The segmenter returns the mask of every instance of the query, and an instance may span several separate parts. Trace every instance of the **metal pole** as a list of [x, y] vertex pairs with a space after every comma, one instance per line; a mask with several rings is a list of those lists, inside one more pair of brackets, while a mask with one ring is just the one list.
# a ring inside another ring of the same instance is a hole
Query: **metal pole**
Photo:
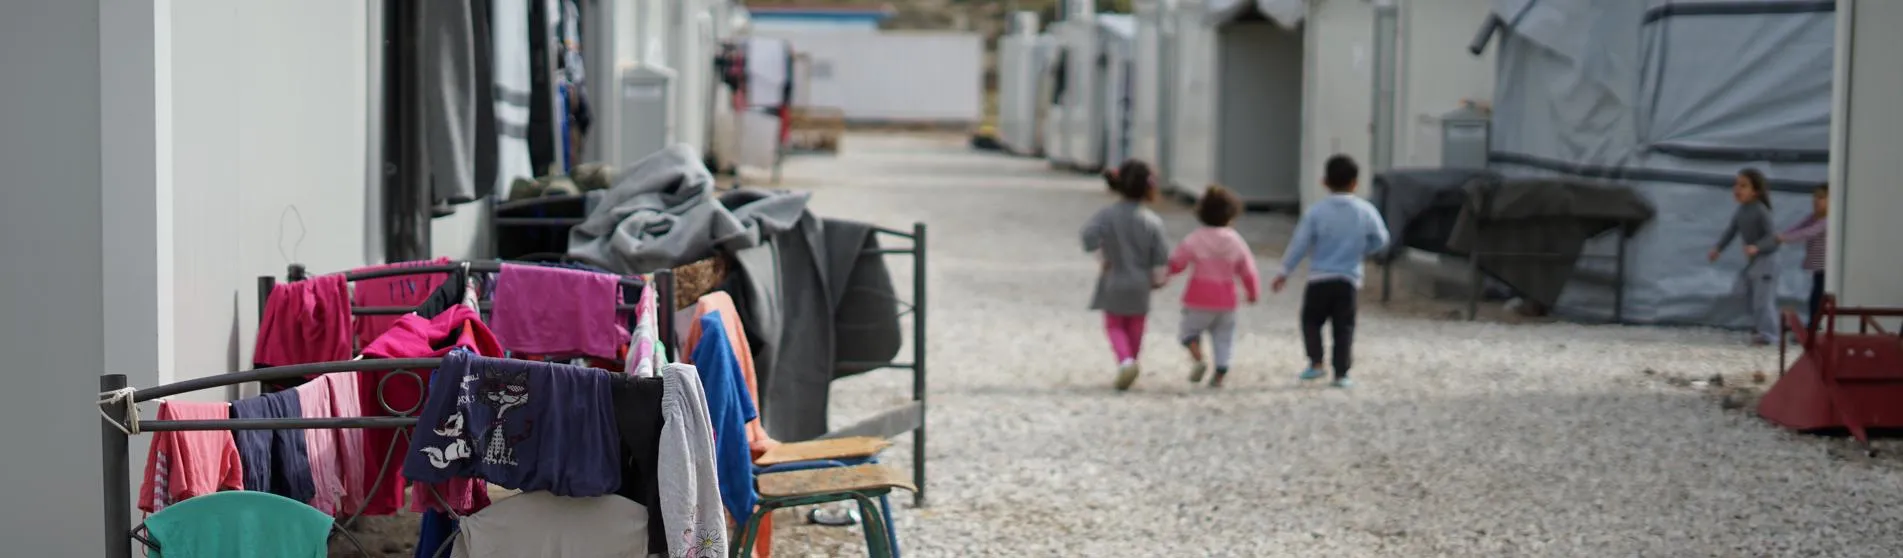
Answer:
[[924, 507], [926, 499], [926, 459], [928, 414], [926, 401], [927, 391], [927, 338], [926, 334], [927, 310], [926, 225], [920, 222], [914, 224], [912, 235], [914, 244], [913, 265], [914, 292], [913, 303], [913, 351], [914, 401], [918, 402], [920, 411], [919, 426], [914, 435], [913, 446], [914, 483], [917, 489], [914, 495], [914, 507]]
[[1375, 0], [1373, 69], [1375, 85], [1372, 110], [1373, 120], [1373, 143], [1370, 156], [1373, 173], [1384, 173], [1392, 167], [1394, 151], [1397, 57], [1398, 9], [1392, 0]]
[[1618, 245], [1618, 252], [1616, 265], [1614, 313], [1614, 322], [1620, 324], [1625, 324], [1623, 316], [1626, 280], [1626, 249], [1630, 236], [1625, 230], [1621, 230]]
[[[103, 537], [106, 558], [131, 558], [131, 497], [128, 455], [128, 436], [119, 426], [103, 417], [101, 421], [103, 505]], [[107, 393], [127, 387], [127, 377], [122, 374], [109, 374], [100, 376], [100, 393]], [[123, 403], [105, 411], [112, 416], [123, 411]]]

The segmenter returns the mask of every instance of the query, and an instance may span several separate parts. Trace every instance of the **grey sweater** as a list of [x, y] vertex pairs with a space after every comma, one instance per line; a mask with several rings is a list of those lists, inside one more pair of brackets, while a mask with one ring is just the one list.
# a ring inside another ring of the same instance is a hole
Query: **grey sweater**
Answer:
[[1722, 234], [1714, 250], [1721, 251], [1728, 247], [1735, 237], [1741, 237], [1743, 243], [1756, 246], [1759, 251], [1757, 256], [1762, 257], [1775, 253], [1779, 247], [1769, 207], [1762, 203], [1754, 202], [1739, 205], [1730, 223]]
[[1088, 252], [1102, 251], [1100, 255], [1107, 267], [1100, 275], [1094, 290], [1090, 308], [1118, 315], [1146, 315], [1150, 308], [1150, 298], [1154, 283], [1160, 278], [1168, 263], [1170, 246], [1160, 217], [1156, 213], [1136, 202], [1124, 200], [1105, 208], [1094, 215], [1081, 232], [1082, 247]]

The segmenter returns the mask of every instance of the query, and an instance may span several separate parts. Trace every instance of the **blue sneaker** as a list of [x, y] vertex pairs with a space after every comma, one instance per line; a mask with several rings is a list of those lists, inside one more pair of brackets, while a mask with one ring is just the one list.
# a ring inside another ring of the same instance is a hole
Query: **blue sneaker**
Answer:
[[1311, 367], [1304, 370], [1300, 375], [1300, 379], [1305, 381], [1318, 379], [1324, 376], [1325, 372], [1318, 368]]
[[1332, 387], [1345, 389], [1353, 386], [1354, 384], [1352, 380], [1348, 378], [1337, 378], [1331, 383]]

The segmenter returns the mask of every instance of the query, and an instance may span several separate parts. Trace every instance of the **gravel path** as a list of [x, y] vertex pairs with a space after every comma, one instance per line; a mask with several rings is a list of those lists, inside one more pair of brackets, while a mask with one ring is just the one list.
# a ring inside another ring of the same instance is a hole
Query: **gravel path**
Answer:
[[[1145, 374], [1130, 393], [1111, 392], [1112, 362], [1096, 316], [1085, 310], [1094, 264], [1077, 246], [1074, 230], [1108, 199], [1098, 178], [1047, 171], [1042, 161], [971, 152], [956, 138], [854, 135], [841, 156], [793, 159], [782, 186], [814, 190], [819, 212], [900, 227], [924, 220], [931, 228], [931, 392], [929, 507], [898, 506], [900, 535], [908, 556], [1903, 556], [1903, 470], [1833, 458], [1830, 443], [1787, 434], [1642, 372], [1686, 378], [1774, 368], [1775, 351], [1737, 347], [1738, 335], [1698, 330], [1448, 321], [1364, 306], [1357, 346], [1357, 387], [1349, 393], [1299, 383], [1292, 377], [1302, 358], [1292, 293], [1245, 310], [1230, 386], [1216, 391], [1186, 383], [1187, 358], [1172, 343], [1179, 286], [1160, 294], [1144, 349]], [[910, 376], [887, 370], [842, 381], [833, 388], [836, 426], [906, 399]], [[784, 522], [777, 547], [780, 556], [862, 555], [854, 531]], [[1249, 215], [1240, 226], [1269, 266], [1289, 225], [1285, 217]], [[1190, 230], [1194, 221], [1183, 207], [1160, 207], [1174, 236]], [[909, 440], [900, 440], [889, 461], [904, 467], [911, 459]]]

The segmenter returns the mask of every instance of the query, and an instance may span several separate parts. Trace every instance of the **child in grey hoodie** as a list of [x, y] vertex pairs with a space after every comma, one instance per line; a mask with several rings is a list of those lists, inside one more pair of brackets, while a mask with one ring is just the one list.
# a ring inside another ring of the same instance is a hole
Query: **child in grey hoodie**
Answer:
[[1753, 345], [1767, 345], [1775, 341], [1779, 332], [1777, 302], [1778, 271], [1774, 256], [1780, 244], [1773, 224], [1765, 174], [1755, 169], [1748, 168], [1739, 172], [1733, 186], [1733, 196], [1739, 205], [1717, 244], [1707, 257], [1714, 263], [1735, 238], [1741, 239], [1747, 261], [1735, 292], [1747, 301], [1754, 328]]
[[1139, 374], [1138, 359], [1152, 292], [1164, 285], [1171, 247], [1165, 235], [1161, 217], [1144, 205], [1156, 197], [1156, 189], [1150, 168], [1144, 162], [1129, 160], [1115, 173], [1105, 175], [1120, 197], [1119, 201], [1097, 212], [1080, 232], [1084, 251], [1097, 253], [1102, 266], [1092, 297], [1091, 309], [1103, 312], [1106, 332], [1119, 365], [1114, 386], [1119, 390], [1128, 390]]

